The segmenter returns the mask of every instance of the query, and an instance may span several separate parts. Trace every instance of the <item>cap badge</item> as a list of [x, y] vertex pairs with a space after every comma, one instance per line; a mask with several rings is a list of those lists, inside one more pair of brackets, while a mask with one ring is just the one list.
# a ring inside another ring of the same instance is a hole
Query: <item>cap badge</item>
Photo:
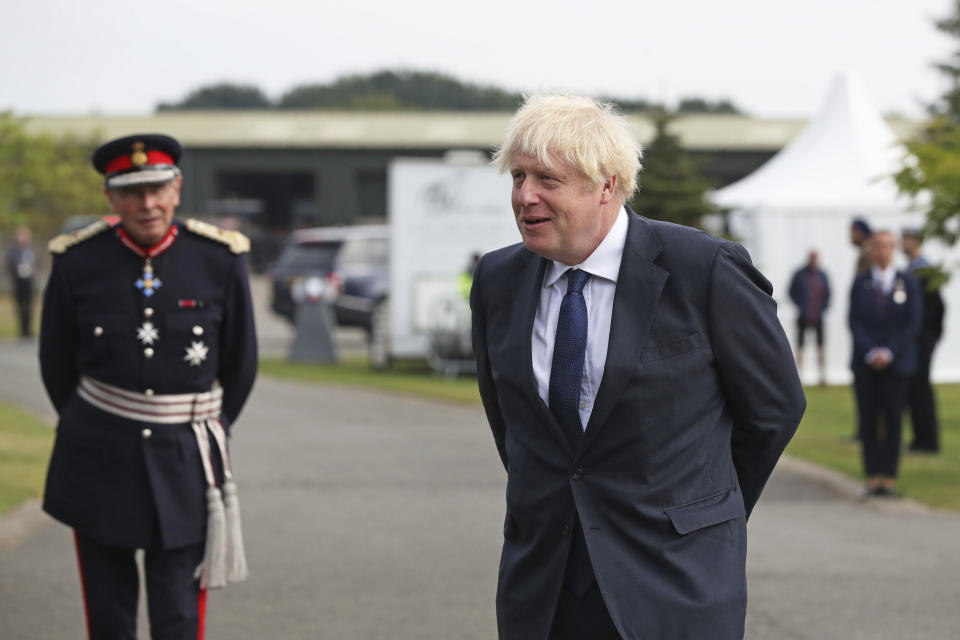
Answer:
[[148, 160], [148, 156], [144, 151], [144, 142], [135, 142], [132, 146], [133, 151], [131, 155], [131, 162], [134, 167], [141, 167], [147, 164]]

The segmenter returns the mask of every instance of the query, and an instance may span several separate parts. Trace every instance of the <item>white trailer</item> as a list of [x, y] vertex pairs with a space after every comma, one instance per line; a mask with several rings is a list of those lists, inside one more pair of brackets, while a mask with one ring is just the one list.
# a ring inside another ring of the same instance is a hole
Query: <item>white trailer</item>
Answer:
[[521, 241], [510, 205], [510, 176], [500, 174], [482, 158], [470, 156], [466, 159], [396, 159], [390, 163], [388, 178], [388, 210], [390, 233], [390, 296], [375, 322], [371, 345], [371, 362], [384, 365], [392, 358], [426, 357], [434, 367], [449, 371], [462, 363], [444, 360], [434, 347], [438, 336], [469, 338], [469, 306], [459, 287], [460, 276], [469, 268], [472, 255], [480, 254]]

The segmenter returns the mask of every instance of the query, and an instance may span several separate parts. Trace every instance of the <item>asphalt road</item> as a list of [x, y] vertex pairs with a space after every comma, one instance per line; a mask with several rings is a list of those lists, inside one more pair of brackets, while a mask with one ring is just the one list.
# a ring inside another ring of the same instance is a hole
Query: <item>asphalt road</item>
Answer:
[[[261, 378], [234, 432], [233, 452], [243, 508], [244, 530], [252, 573], [250, 581], [210, 594], [207, 640], [242, 638], [440, 640], [496, 638], [493, 601], [502, 527], [504, 477], [480, 409], [342, 388], [308, 386]], [[946, 639], [960, 636], [960, 515], [935, 513], [906, 504], [859, 503], [851, 498], [856, 486], [790, 462], [779, 467], [749, 524], [749, 575], [748, 639]], [[0, 521], [0, 640], [82, 638], [83, 615], [70, 530], [42, 516], [34, 505]], [[10, 400], [52, 419], [36, 373], [35, 345], [0, 342], [0, 399]]]

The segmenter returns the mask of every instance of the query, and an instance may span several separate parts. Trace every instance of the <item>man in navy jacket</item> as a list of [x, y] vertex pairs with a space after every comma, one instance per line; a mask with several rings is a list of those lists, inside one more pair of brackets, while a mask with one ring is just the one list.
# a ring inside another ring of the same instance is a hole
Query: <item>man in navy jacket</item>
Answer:
[[585, 98], [535, 95], [516, 113], [495, 162], [513, 177], [512, 205], [523, 243], [488, 253], [477, 266], [471, 296], [474, 347], [481, 397], [507, 477], [506, 512], [497, 599], [499, 637], [511, 640], [648, 638], [735, 640], [744, 636], [746, 519], [803, 413], [805, 402], [790, 349], [777, 317], [769, 283], [752, 265], [744, 248], [692, 229], [644, 219], [623, 204], [636, 188], [640, 149], [623, 118], [610, 107]]

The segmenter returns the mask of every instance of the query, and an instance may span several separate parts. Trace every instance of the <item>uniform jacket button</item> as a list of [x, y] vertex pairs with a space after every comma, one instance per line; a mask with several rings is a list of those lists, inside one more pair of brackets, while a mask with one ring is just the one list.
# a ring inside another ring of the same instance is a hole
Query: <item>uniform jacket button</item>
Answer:
[[192, 330], [194, 335], [199, 336], [203, 335], [204, 331], [202, 327], [198, 325], [195, 325]]
[[581, 468], [577, 468], [571, 473], [571, 477], [573, 480], [577, 480], [581, 479], [583, 475], [583, 471]]
[[148, 347], [144, 349], [144, 353], [145, 357], [150, 358], [152, 358], [154, 354], [154, 350], [152, 348]]
[[568, 524], [564, 524], [561, 529], [563, 537], [567, 537], [569, 536], [571, 532], [571, 528]]
[[142, 437], [145, 439], [149, 439], [152, 435], [152, 431], [150, 428], [146, 428], [142, 430]]
[[149, 388], [144, 391], [145, 395], [149, 396], [153, 396], [154, 394], [154, 390], [150, 388]]
[[93, 331], [94, 335], [98, 337], [102, 335], [104, 331], [102, 327], [100, 326], [96, 326]]
[[146, 307], [143, 311], [145, 317], [150, 318], [154, 314], [154, 310], [150, 307]]

